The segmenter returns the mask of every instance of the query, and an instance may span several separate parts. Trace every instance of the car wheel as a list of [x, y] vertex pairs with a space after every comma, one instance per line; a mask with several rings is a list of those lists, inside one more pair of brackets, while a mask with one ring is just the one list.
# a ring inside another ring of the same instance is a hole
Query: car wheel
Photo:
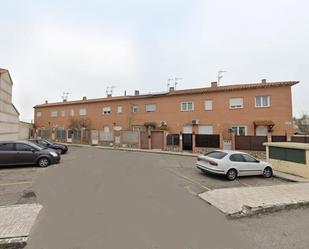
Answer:
[[58, 149], [56, 150], [59, 154], [63, 154], [63, 150], [62, 149]]
[[235, 169], [230, 169], [227, 173], [226, 175], [228, 180], [232, 181], [236, 179], [237, 177], [237, 170]]
[[266, 178], [268, 178], [272, 177], [273, 173], [272, 169], [270, 167], [266, 167], [263, 172], [263, 176]]
[[43, 168], [48, 166], [50, 163], [49, 159], [45, 157], [41, 158], [38, 160], [38, 165]]

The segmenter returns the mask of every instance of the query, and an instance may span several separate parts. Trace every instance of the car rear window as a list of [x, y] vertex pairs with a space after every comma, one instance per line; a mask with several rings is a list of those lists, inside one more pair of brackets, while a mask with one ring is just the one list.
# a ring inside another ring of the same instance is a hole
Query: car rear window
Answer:
[[214, 151], [204, 154], [206, 156], [211, 158], [220, 159], [224, 158], [227, 154], [227, 153], [220, 151]]

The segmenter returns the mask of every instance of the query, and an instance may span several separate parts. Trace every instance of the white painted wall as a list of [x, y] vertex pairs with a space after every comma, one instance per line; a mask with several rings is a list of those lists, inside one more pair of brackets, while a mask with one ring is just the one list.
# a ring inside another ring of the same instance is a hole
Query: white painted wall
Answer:
[[0, 141], [7, 140], [15, 140], [19, 138], [19, 115], [12, 103], [12, 82], [8, 72], [0, 73]]
[[29, 139], [30, 137], [31, 131], [33, 128], [33, 124], [28, 123], [24, 122], [19, 122], [19, 135], [18, 139], [22, 140]]

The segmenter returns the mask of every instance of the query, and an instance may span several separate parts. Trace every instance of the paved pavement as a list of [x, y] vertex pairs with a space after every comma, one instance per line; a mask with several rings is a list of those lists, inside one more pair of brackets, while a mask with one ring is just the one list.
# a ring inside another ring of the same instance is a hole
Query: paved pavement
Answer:
[[46, 170], [41, 168], [30, 166], [25, 167], [5, 167], [7, 168], [1, 167], [0, 170], [0, 206], [19, 204], [28, 204], [36, 202], [35, 194], [32, 189], [32, 185], [36, 178]]
[[294, 206], [309, 205], [309, 183], [295, 183], [293, 184], [285, 184], [273, 186], [238, 188], [218, 189], [205, 192], [199, 195], [204, 200], [216, 207], [226, 215], [235, 216], [245, 216], [267, 211], [272, 211]]
[[10, 206], [0, 207], [0, 239], [6, 239], [24, 237], [28, 236], [33, 225], [42, 207], [41, 205], [37, 204], [25, 204], [21, 205], [16, 205]]
[[[277, 178], [267, 179], [260, 177], [241, 177], [238, 181], [230, 182], [221, 177], [203, 174], [194, 167], [195, 158], [182, 156], [119, 151], [103, 150], [92, 148], [71, 148], [70, 154], [64, 156], [61, 164], [44, 169], [32, 168], [22, 169], [19, 173], [13, 169], [8, 173], [0, 170], [0, 182], [7, 184], [26, 181], [36, 181], [34, 187], [29, 184], [20, 184], [15, 191], [17, 195], [12, 199], [10, 203], [34, 201], [36, 199], [31, 197], [34, 191], [44, 208], [37, 225], [33, 231], [27, 248], [62, 249], [113, 248], [156, 249], [167, 248], [214, 249], [218, 248], [257, 249], [267, 248], [278, 249], [309, 249], [308, 229], [309, 209], [299, 209], [239, 219], [226, 219], [222, 213], [199, 198], [198, 194], [207, 190], [222, 189], [233, 187], [248, 187], [287, 184], [287, 182]], [[23, 170], [31, 170], [22, 174]], [[4, 177], [5, 173], [10, 177]]]
[[63, 158], [63, 162], [57, 167], [48, 168], [46, 172], [36, 181], [35, 188], [39, 201], [44, 207], [44, 212], [30, 238], [27, 248], [34, 249], [38, 248], [77, 249], [98, 248], [155, 249], [201, 249], [209, 248], [214, 249], [233, 248], [237, 249], [250, 248], [225, 217], [213, 207], [207, 205], [195, 195], [191, 194], [186, 187], [192, 185], [184, 179], [177, 177], [166, 169], [179, 160], [178, 156], [167, 156], [145, 153], [138, 153], [102, 150], [90, 148], [76, 148]]

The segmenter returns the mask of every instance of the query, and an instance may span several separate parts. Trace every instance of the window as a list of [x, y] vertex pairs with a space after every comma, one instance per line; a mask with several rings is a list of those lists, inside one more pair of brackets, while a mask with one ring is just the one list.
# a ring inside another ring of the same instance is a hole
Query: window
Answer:
[[64, 117], [65, 115], [65, 111], [61, 111], [61, 116]]
[[241, 156], [243, 156], [245, 161], [248, 162], [255, 163], [260, 162], [258, 160], [253, 157], [249, 155], [244, 154]]
[[57, 117], [58, 115], [58, 111], [52, 111], [51, 113], [51, 117]]
[[133, 113], [137, 113], [139, 108], [138, 105], [132, 105], [132, 111]]
[[123, 110], [122, 106], [117, 106], [117, 113], [122, 113], [123, 111]]
[[193, 111], [194, 109], [194, 103], [190, 101], [191, 102], [182, 102], [181, 105], [181, 111]]
[[146, 112], [155, 112], [156, 110], [156, 104], [146, 104]]
[[231, 130], [233, 130], [233, 132], [237, 135], [247, 135], [247, 127], [245, 126], [237, 125], [233, 125], [232, 127], [231, 125]]
[[16, 151], [31, 151], [33, 148], [30, 146], [25, 144], [21, 144], [20, 143], [16, 144]]
[[70, 112], [70, 116], [74, 116], [74, 109], [71, 109]]
[[255, 99], [255, 107], [269, 107], [270, 105], [270, 96], [256, 96]]
[[204, 154], [205, 156], [216, 159], [220, 159], [224, 158], [227, 154], [227, 153], [219, 151], [214, 151]]
[[14, 151], [14, 144], [12, 143], [2, 143], [4, 144], [0, 144], [0, 151]]
[[211, 100], [206, 100], [204, 104], [205, 106], [205, 110], [212, 110], [213, 106], [213, 101]]
[[43, 140], [38, 140], [38, 144], [44, 147], [47, 147], [48, 145], [48, 143]]
[[82, 116], [86, 115], [87, 112], [85, 108], [81, 108], [79, 111], [79, 115]]
[[36, 112], [36, 117], [41, 117], [42, 116], [42, 112]]
[[102, 111], [103, 115], [107, 115], [111, 114], [111, 107], [103, 107]]
[[231, 98], [229, 101], [230, 109], [234, 109], [243, 108], [243, 98]]
[[229, 157], [230, 161], [237, 162], [245, 162], [244, 158], [242, 154], [234, 154]]

